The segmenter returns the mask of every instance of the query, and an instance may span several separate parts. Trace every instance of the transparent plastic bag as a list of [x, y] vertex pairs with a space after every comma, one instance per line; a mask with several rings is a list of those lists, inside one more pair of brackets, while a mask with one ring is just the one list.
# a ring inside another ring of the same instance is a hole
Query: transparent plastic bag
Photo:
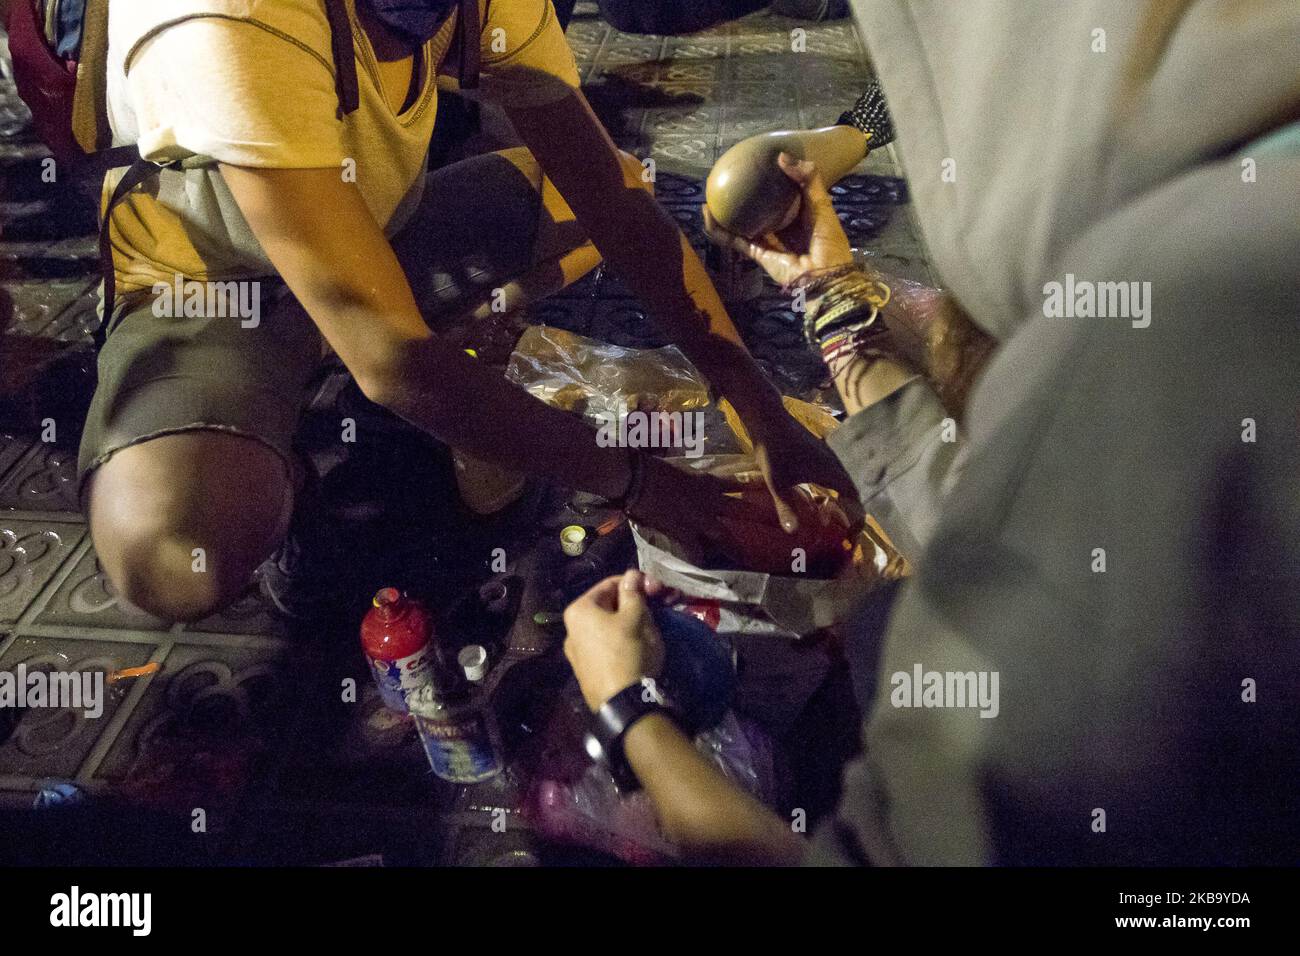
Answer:
[[[659, 865], [676, 861], [679, 851], [660, 833], [653, 806], [644, 792], [620, 793], [605, 767], [591, 762], [575, 780], [546, 778], [533, 788], [527, 813], [533, 825], [551, 839], [586, 846], [636, 865]], [[771, 740], [756, 724], [728, 712], [716, 726], [695, 736], [696, 749], [711, 759], [731, 781], [765, 804], [772, 805], [775, 791], [774, 761]]]
[[709, 387], [683, 354], [674, 346], [652, 349], [632, 349], [605, 343], [553, 327], [531, 326], [524, 332], [509, 360], [505, 373], [507, 380], [518, 385], [549, 405], [581, 415], [593, 421], [621, 416], [631, 411], [668, 412], [702, 409], [710, 405]]
[[775, 800], [775, 782], [773, 748], [770, 738], [758, 725], [730, 711], [717, 725], [697, 735], [695, 741], [696, 748], [713, 760], [728, 778], [764, 804], [771, 806]]

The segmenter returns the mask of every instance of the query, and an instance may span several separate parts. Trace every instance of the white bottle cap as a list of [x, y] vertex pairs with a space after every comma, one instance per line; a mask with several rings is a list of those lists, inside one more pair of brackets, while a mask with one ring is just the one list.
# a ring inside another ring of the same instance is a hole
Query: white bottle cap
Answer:
[[467, 679], [472, 682], [478, 682], [486, 675], [488, 656], [485, 647], [473, 643], [461, 649], [457, 659]]

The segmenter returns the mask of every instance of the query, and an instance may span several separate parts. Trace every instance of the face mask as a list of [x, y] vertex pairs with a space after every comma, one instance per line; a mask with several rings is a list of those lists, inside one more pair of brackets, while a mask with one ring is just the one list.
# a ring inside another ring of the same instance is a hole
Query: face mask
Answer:
[[363, 0], [378, 20], [408, 40], [418, 43], [423, 43], [431, 38], [443, 24], [456, 5], [456, 0]]

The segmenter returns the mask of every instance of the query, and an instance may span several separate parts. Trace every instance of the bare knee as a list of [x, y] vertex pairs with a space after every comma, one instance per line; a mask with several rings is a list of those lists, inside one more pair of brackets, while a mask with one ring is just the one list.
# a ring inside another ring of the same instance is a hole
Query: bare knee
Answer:
[[276, 548], [287, 527], [292, 494], [285, 466], [275, 454], [250, 439], [213, 432], [193, 432], [160, 437], [121, 450], [92, 474], [87, 497], [91, 533], [100, 565], [117, 594], [130, 603], [165, 620], [197, 620], [231, 603], [246, 586], [254, 569]]
[[200, 542], [192, 536], [169, 529], [118, 529], [104, 534], [103, 528], [96, 542], [100, 565], [114, 591], [127, 602], [151, 614], [169, 621], [195, 621], [218, 611], [236, 599], [248, 582], [253, 569], [234, 560], [209, 542]]

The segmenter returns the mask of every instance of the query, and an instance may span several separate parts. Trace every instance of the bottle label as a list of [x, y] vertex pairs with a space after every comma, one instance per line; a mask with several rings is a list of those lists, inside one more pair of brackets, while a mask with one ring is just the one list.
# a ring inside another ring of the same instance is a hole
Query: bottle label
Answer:
[[474, 783], [491, 777], [502, 769], [501, 761], [491, 738], [487, 722], [481, 713], [469, 713], [443, 719], [433, 719], [415, 714], [416, 727], [434, 773], [445, 780], [457, 783]]
[[408, 712], [406, 696], [430, 682], [432, 671], [428, 645], [413, 654], [396, 660], [371, 659], [373, 676], [381, 697], [388, 708], [402, 712]]

